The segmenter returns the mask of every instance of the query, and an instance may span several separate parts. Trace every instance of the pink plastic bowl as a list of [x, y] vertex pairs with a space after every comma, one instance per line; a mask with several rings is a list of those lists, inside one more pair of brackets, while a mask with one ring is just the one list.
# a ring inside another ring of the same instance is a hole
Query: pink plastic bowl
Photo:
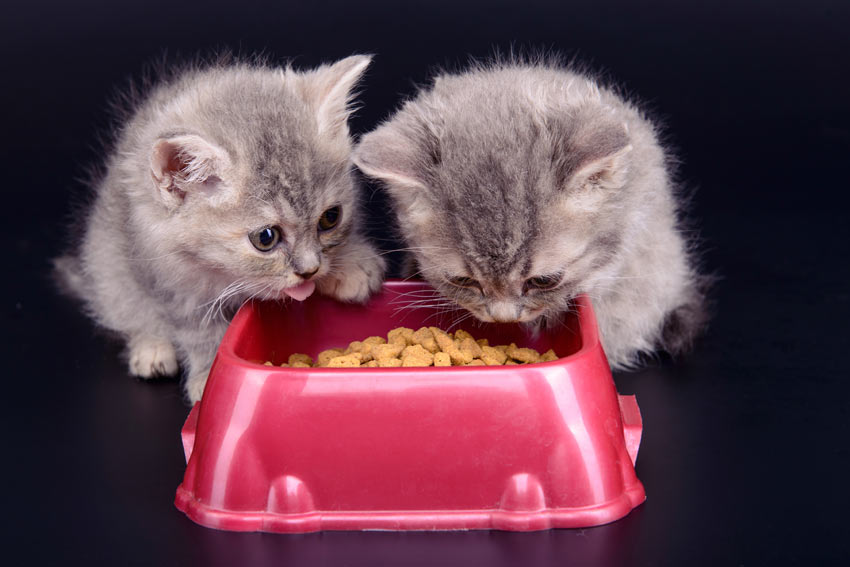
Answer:
[[623, 517], [646, 498], [633, 466], [641, 436], [641, 417], [633, 396], [618, 396], [600, 342], [590, 301], [584, 296], [577, 300], [578, 310], [557, 330], [532, 337], [518, 325], [476, 324], [466, 329], [493, 344], [515, 343], [544, 351], [552, 347], [562, 358], [552, 362], [518, 366], [425, 368], [301, 369], [264, 366], [261, 361], [284, 362], [291, 353], [302, 352], [310, 355], [398, 327], [448, 326], [458, 315], [446, 314], [440, 320], [431, 310], [399, 309], [402, 301], [430, 289], [422, 283], [391, 281], [367, 306], [345, 305], [316, 295], [301, 303], [247, 303], [236, 315], [221, 344], [202, 400], [192, 409], [182, 432], [188, 467], [176, 497], [176, 506], [199, 524], [220, 529], [245, 531], [304, 532], [323, 530], [445, 530], [468, 529], [538, 530], [554, 527], [582, 527], [607, 523]]

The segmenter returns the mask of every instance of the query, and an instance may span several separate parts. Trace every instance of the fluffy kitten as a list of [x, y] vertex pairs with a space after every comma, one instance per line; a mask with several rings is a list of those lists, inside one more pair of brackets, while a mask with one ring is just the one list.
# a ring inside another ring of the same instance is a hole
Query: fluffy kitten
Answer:
[[180, 360], [186, 372], [185, 390], [189, 401], [199, 401], [218, 344], [236, 307], [249, 298], [306, 298], [315, 288], [342, 301], [362, 302], [381, 285], [385, 264], [362, 234], [350, 161], [351, 144], [347, 124], [351, 90], [371, 59], [355, 56], [306, 72], [244, 64], [217, 65], [188, 71], [154, 89], [121, 131], [115, 152], [109, 157], [104, 177], [95, 185], [96, 198], [85, 219], [84, 234], [79, 250], [56, 261], [57, 271], [74, 294], [83, 299], [91, 316], [101, 325], [120, 334], [128, 345], [130, 373], [143, 377], [175, 374]]
[[706, 321], [702, 278], [695, 269], [679, 227], [676, 199], [665, 154], [652, 123], [634, 106], [587, 77], [556, 65], [513, 62], [474, 67], [462, 74], [443, 74], [377, 129], [364, 137], [354, 152], [354, 161], [365, 174], [383, 181], [391, 197], [403, 237], [412, 251], [421, 274], [441, 293], [484, 321], [550, 323], [571, 306], [571, 299], [582, 292], [591, 295], [597, 313], [603, 344], [613, 368], [635, 365], [640, 354], [662, 347], [675, 354], [687, 348]]

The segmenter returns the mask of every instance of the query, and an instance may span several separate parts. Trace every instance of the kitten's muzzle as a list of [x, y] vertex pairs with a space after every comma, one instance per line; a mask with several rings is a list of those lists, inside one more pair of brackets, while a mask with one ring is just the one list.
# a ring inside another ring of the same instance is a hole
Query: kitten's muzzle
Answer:
[[494, 301], [485, 305], [485, 309], [487, 313], [495, 322], [504, 323], [516, 322], [520, 320], [523, 309], [521, 305], [517, 305], [509, 302], [501, 301]]

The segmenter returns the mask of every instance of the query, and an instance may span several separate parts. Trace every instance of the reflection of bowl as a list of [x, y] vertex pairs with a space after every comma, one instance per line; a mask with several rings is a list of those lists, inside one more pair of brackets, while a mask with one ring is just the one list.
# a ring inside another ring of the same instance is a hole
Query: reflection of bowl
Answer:
[[248, 303], [239, 311], [223, 339], [203, 397], [190, 414], [182, 432], [188, 465], [175, 505], [200, 524], [221, 529], [248, 531], [301, 532], [329, 529], [484, 529], [525, 530], [598, 525], [620, 519], [646, 498], [633, 467], [641, 434], [641, 420], [634, 396], [618, 396], [601, 346], [590, 301], [584, 297], [577, 299], [578, 314], [569, 316], [559, 328], [533, 337], [518, 325], [476, 324], [466, 329], [495, 345], [513, 342], [543, 351], [552, 348], [564, 359], [531, 365], [491, 367], [320, 369], [271, 367], [255, 361], [270, 360], [278, 364], [294, 351], [311, 354], [399, 327], [444, 326], [455, 320], [450, 313], [435, 321], [434, 310], [399, 308], [400, 302], [431, 290], [422, 283], [392, 281], [367, 306], [345, 305], [316, 295], [301, 303]]

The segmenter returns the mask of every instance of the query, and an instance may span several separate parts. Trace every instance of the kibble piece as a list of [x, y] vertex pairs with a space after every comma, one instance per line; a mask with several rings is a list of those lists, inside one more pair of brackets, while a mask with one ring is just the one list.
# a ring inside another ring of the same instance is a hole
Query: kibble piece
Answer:
[[480, 359], [476, 358], [465, 365], [468, 366], [486, 366], [486, 363]]
[[376, 358], [372, 352], [373, 347], [377, 345], [381, 345], [386, 344], [386, 340], [382, 337], [378, 336], [372, 336], [367, 338], [362, 341], [362, 349], [361, 351], [366, 358], [368, 359], [369, 356]]
[[485, 345], [480, 348], [482, 348], [482, 352], [481, 359], [488, 365], [503, 365], [507, 359], [507, 355], [499, 349]]
[[322, 367], [326, 367], [331, 359], [348, 353], [340, 349], [336, 348], [332, 348], [320, 352], [317, 356], [316, 362], [317, 366]]
[[468, 363], [474, 358], [470, 352], [464, 352], [459, 349], [451, 336], [443, 331], [435, 327], [429, 327], [436, 341], [442, 352], [449, 354], [453, 365], [464, 365]]
[[458, 346], [459, 350], [468, 352], [475, 358], [480, 358], [483, 352], [481, 346], [470, 336], [461, 340]]
[[433, 364], [434, 356], [420, 345], [415, 345], [407, 346], [401, 353], [402, 366], [409, 367], [429, 366]]
[[296, 362], [290, 364], [290, 367], [297, 368], [310, 368], [311, 366], [312, 365], [304, 362], [300, 362], [296, 361]]
[[267, 361], [263, 363], [263, 365], [268, 366], [272, 366], [274, 365], [271, 361]]
[[387, 336], [387, 343], [395, 343], [402, 344], [403, 347], [414, 343], [415, 342], [413, 338], [414, 330], [404, 327], [399, 327], [390, 331]]
[[413, 344], [419, 344], [428, 351], [433, 354], [439, 352], [440, 348], [435, 339], [433, 334], [430, 329], [426, 327], [422, 327], [412, 335], [413, 340]]
[[404, 347], [396, 343], [391, 343], [389, 344], [376, 344], [371, 347], [371, 354], [373, 358], [379, 361], [384, 358], [389, 358], [398, 357]]
[[443, 352], [438, 352], [434, 354], [434, 360], [433, 362], [435, 367], [442, 367], [451, 366], [451, 360], [448, 354]]
[[540, 361], [540, 355], [536, 350], [528, 348], [519, 348], [512, 342], [506, 351], [506, 354], [516, 361], [526, 363], [535, 363]]
[[481, 347], [488, 346], [489, 346], [489, 342], [488, 339], [484, 338], [481, 338], [476, 341]]
[[362, 352], [363, 348], [363, 343], [360, 341], [352, 341], [342, 354], [349, 354], [352, 352]]
[[360, 367], [362, 357], [361, 353], [356, 352], [346, 355], [338, 356], [330, 359], [328, 363], [328, 367], [333, 368], [351, 368]]
[[506, 345], [496, 345], [492, 347], [494, 348], [502, 352], [502, 353], [506, 353], [506, 352], [509, 347]]
[[376, 361], [379, 367], [399, 367], [403, 365], [401, 359], [392, 357], [387, 357], [385, 358], [377, 358]]
[[291, 366], [287, 363], [282, 363], [281, 362], [280, 367], [289, 367]]
[[516, 365], [520, 364], [513, 360], [505, 360], [507, 361], [503, 364], [506, 365]]
[[377, 361], [373, 359], [365, 363], [361, 364], [361, 367], [366, 367], [370, 368], [379, 366]]
[[474, 340], [473, 336], [469, 333], [466, 331], [462, 329], [457, 329], [454, 334], [454, 338], [459, 341], [463, 341], [463, 340], [468, 338]]
[[297, 366], [297, 364], [303, 364], [308, 367], [312, 366], [313, 361], [311, 357], [305, 354], [300, 354], [296, 353], [289, 356], [288, 361], [289, 365], [293, 367], [303, 367], [301, 366]]
[[452, 345], [454, 345], [454, 341], [451, 335], [447, 333], [436, 327], [428, 327], [434, 337], [438, 345], [443, 352]]
[[542, 354], [540, 358], [540, 362], [547, 362], [557, 360], [558, 358], [553, 349], [549, 349], [549, 350]]

